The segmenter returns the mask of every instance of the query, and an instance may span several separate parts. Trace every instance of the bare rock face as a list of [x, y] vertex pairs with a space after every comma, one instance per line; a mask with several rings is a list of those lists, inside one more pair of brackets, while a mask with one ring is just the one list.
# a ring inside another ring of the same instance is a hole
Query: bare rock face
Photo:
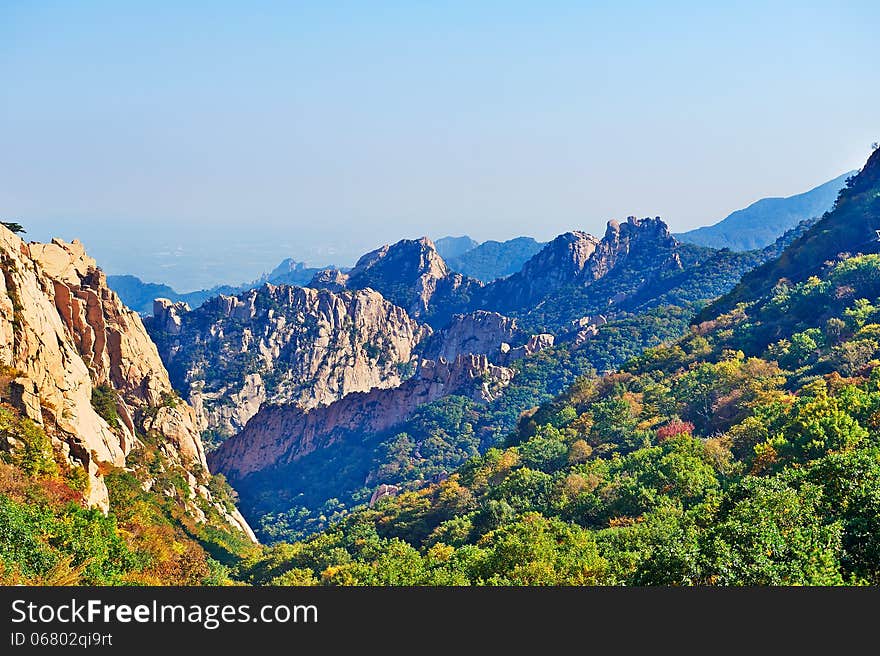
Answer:
[[212, 471], [224, 473], [230, 480], [235, 481], [255, 472], [292, 462], [318, 449], [326, 447], [350, 435], [380, 432], [403, 421], [419, 406], [450, 394], [461, 394], [484, 400], [491, 400], [510, 382], [514, 373], [509, 369], [491, 364], [485, 355], [460, 355], [453, 362], [424, 360], [416, 376], [395, 388], [353, 393], [332, 404], [307, 411], [294, 406], [268, 406], [261, 409], [248, 423], [242, 432], [225, 442], [208, 457]]
[[507, 365], [511, 364], [515, 361], [532, 355], [537, 352], [553, 346], [555, 341], [555, 336], [548, 333], [541, 333], [530, 336], [527, 342], [517, 347], [511, 348], [506, 344], [502, 345], [501, 356], [498, 361], [502, 364]]
[[163, 298], [158, 298], [153, 301], [153, 317], [157, 330], [170, 335], [176, 335], [180, 332], [182, 321], [181, 316], [192, 310], [186, 302], [172, 302], [171, 300]]
[[467, 314], [454, 316], [450, 324], [433, 338], [433, 345], [424, 356], [434, 359], [454, 360], [460, 354], [488, 355], [491, 360], [495, 361], [500, 352], [502, 344], [518, 343], [526, 339], [526, 334], [519, 329], [518, 323], [515, 319], [493, 312], [480, 310]]
[[[154, 435], [168, 461], [184, 468], [197, 486], [207, 479], [207, 463], [192, 408], [176, 397], [163, 364], [138, 315], [125, 307], [107, 286], [105, 277], [78, 241], [67, 243], [57, 239], [48, 244], [26, 243], [5, 228], [0, 228], [0, 264], [3, 274], [0, 284], [0, 363], [21, 374], [9, 384], [11, 400], [24, 415], [40, 423], [73, 464], [80, 464], [89, 474], [88, 502], [107, 511], [109, 500], [100, 465], [125, 466], [128, 453], [138, 445], [138, 433]], [[99, 385], [115, 391], [119, 423], [111, 427], [92, 407], [93, 389]], [[205, 498], [210, 501], [210, 494], [203, 484]], [[237, 519], [232, 523], [247, 532]]]
[[36, 409], [31, 394], [38, 395], [41, 420], [76, 462], [83, 466], [90, 476], [88, 502], [105, 510], [109, 507], [107, 489], [98, 471], [101, 461], [123, 467], [133, 436], [118, 437], [91, 406], [92, 383], [90, 371], [54, 302], [56, 284], [73, 283], [89, 266], [82, 246], [76, 242], [66, 249], [62, 242], [29, 246], [7, 229], [0, 227], [0, 264], [3, 274], [0, 292], [0, 363], [21, 372], [20, 408], [26, 416], [36, 417]]
[[[467, 311], [472, 295], [483, 286], [481, 282], [450, 270], [430, 239], [423, 237], [417, 240], [402, 240], [392, 245], [386, 245], [362, 256], [346, 277], [344, 283], [347, 289], [375, 289], [391, 302], [406, 309], [409, 315], [427, 323], [436, 328], [446, 325], [454, 314]], [[321, 280], [313, 280], [313, 284], [320, 285]]]
[[369, 507], [373, 507], [377, 502], [383, 498], [396, 496], [400, 492], [400, 487], [396, 485], [384, 484], [380, 484], [376, 488], [371, 496], [369, 503]]
[[479, 295], [479, 303], [481, 307], [496, 309], [501, 312], [529, 308], [554, 291], [571, 282], [577, 278], [595, 252], [600, 240], [593, 236], [581, 231], [574, 231], [559, 235], [528, 261], [519, 272], [486, 286]]
[[588, 340], [598, 335], [600, 327], [608, 323], [607, 318], [603, 315], [598, 315], [594, 317], [590, 316], [582, 317], [572, 322], [571, 328], [563, 338], [571, 342], [573, 347], [579, 346]]
[[339, 292], [345, 289], [349, 276], [338, 269], [328, 268], [320, 271], [315, 275], [307, 286], [311, 288], [324, 289], [335, 292]]
[[39, 425], [43, 424], [42, 410], [40, 404], [39, 391], [34, 381], [29, 378], [23, 376], [16, 378], [9, 383], [9, 387], [10, 403], [20, 411], [23, 416], [33, 421]]
[[[156, 409], [155, 416], [162, 419], [158, 424], [154, 417], [137, 423], [144, 431], [155, 430], [175, 447], [168, 452], [187, 468], [194, 466], [206, 467], [204, 452], [191, 409], [185, 404], [169, 405], [176, 396], [155, 346], [146, 331], [138, 314], [126, 308], [106, 283], [106, 278], [79, 243], [70, 245], [56, 239], [50, 244], [34, 244], [33, 259], [44, 271], [58, 273], [59, 278], [52, 277], [51, 298], [68, 334], [89, 370], [94, 385], [108, 385], [118, 393], [124, 406], [123, 417], [136, 418], [146, 409]], [[125, 441], [132, 442], [134, 435], [125, 435]]]
[[233, 297], [220, 295], [188, 313], [175, 313], [167, 306], [146, 324], [158, 345], [176, 386], [184, 392], [195, 409], [200, 428], [227, 436], [239, 431], [264, 403], [290, 403], [306, 409], [328, 404], [350, 393], [397, 386], [415, 365], [415, 348], [432, 330], [417, 323], [403, 309], [391, 304], [373, 289], [340, 292], [269, 284]]
[[595, 251], [585, 264], [583, 276], [595, 280], [608, 274], [619, 262], [627, 257], [636, 243], [649, 243], [658, 251], [674, 248], [677, 243], [664, 222], [659, 218], [649, 218], [639, 219], [631, 215], [623, 225], [613, 220], [608, 222], [605, 236], [597, 245]]

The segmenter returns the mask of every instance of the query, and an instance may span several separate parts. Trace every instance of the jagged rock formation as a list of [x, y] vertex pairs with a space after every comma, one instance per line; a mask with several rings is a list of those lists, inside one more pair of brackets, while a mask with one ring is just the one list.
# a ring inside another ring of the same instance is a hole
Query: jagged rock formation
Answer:
[[169, 335], [176, 335], [180, 334], [182, 323], [182, 316], [191, 311], [191, 307], [186, 302], [174, 302], [165, 298], [158, 298], [153, 301], [153, 312], [151, 321], [156, 331], [162, 333]]
[[221, 294], [236, 295], [267, 283], [278, 285], [285, 284], [302, 286], [309, 282], [319, 271], [291, 258], [286, 258], [270, 272], [263, 275], [257, 280], [239, 285], [221, 285], [181, 294], [166, 284], [144, 282], [134, 275], [112, 275], [107, 277], [108, 283], [128, 307], [145, 316], [152, 315], [155, 299], [169, 299], [173, 302], [185, 303], [191, 307], [198, 307], [207, 300]]
[[540, 333], [530, 336], [526, 343], [516, 347], [512, 347], [506, 343], [502, 343], [500, 349], [499, 362], [505, 365], [511, 364], [515, 361], [532, 355], [544, 349], [552, 347], [555, 342], [555, 335], [547, 333]]
[[467, 311], [473, 294], [482, 286], [480, 282], [451, 271], [430, 239], [424, 237], [417, 240], [402, 240], [392, 245], [386, 245], [362, 256], [351, 271], [344, 275], [321, 272], [309, 285], [333, 289], [343, 285], [349, 289], [363, 289], [370, 288], [378, 291], [388, 300], [406, 309], [410, 316], [426, 322], [436, 328], [445, 325], [454, 314]]
[[519, 272], [486, 286], [478, 302], [482, 306], [502, 311], [518, 310], [536, 303], [563, 286], [572, 282], [582, 273], [587, 262], [596, 250], [599, 239], [585, 232], [575, 231], [559, 235], [528, 261]]
[[394, 497], [399, 493], [400, 487], [396, 485], [380, 484], [376, 488], [371, 496], [368, 506], [372, 508], [379, 500], [388, 497]]
[[[211, 500], [207, 486], [207, 464], [192, 408], [177, 400], [156, 349], [137, 314], [128, 309], [106, 285], [106, 279], [80, 243], [54, 240], [50, 244], [26, 243], [5, 228], [0, 228], [0, 259], [3, 275], [0, 285], [0, 364], [21, 374], [11, 383], [9, 399], [23, 414], [42, 424], [66, 457], [89, 473], [89, 484], [86, 496], [88, 502], [107, 511], [109, 501], [101, 465], [126, 466], [126, 456], [139, 445], [139, 434], [153, 434], [166, 461], [186, 470], [193, 493]], [[111, 426], [92, 406], [92, 391], [97, 385], [115, 390], [118, 425]], [[222, 511], [230, 523], [253, 536], [242, 517]]]
[[[609, 220], [605, 236], [601, 240], [585, 232], [576, 231], [563, 234], [553, 240], [525, 264], [520, 272], [486, 286], [479, 296], [478, 305], [503, 312], [527, 311], [567, 286], [588, 287], [594, 282], [609, 275], [636, 251], [648, 251], [665, 264], [677, 243], [660, 219], [637, 219], [630, 216], [624, 224]], [[649, 269], [641, 273], [644, 278], [652, 274]]]
[[330, 403], [351, 392], [398, 386], [415, 367], [414, 356], [416, 347], [432, 330], [418, 324], [401, 308], [388, 302], [374, 290], [345, 291], [340, 293], [299, 287], [266, 285], [236, 296], [218, 296], [189, 313], [167, 301], [158, 301], [147, 326], [157, 343], [176, 387], [183, 391], [198, 413], [200, 427], [227, 436], [241, 430], [263, 403], [290, 403], [306, 409]]
[[472, 354], [479, 355], [486, 355], [491, 362], [506, 365], [554, 344], [554, 336], [550, 334], [537, 334], [531, 335], [520, 329], [518, 320], [497, 313], [483, 310], [478, 310], [471, 313], [455, 316], [446, 328], [432, 336], [422, 355], [427, 358], [451, 361], [460, 355]]
[[307, 286], [312, 288], [321, 289], [325, 289], [335, 292], [339, 292], [345, 289], [348, 279], [348, 275], [339, 269], [327, 268], [316, 273]]
[[467, 314], [454, 316], [449, 325], [440, 332], [433, 336], [432, 343], [426, 350], [425, 357], [434, 359], [443, 358], [451, 361], [460, 354], [473, 354], [488, 355], [491, 361], [496, 361], [501, 349], [502, 344], [517, 344], [527, 339], [528, 335], [521, 331], [515, 319], [493, 312], [480, 310]]
[[518, 272], [485, 285], [479, 281], [452, 271], [429, 239], [404, 240], [364, 255], [347, 275], [327, 269], [311, 281], [310, 285], [331, 289], [375, 289], [392, 302], [405, 308], [410, 315], [438, 329], [447, 327], [456, 315], [482, 310], [521, 317], [538, 314], [547, 328], [558, 330], [578, 316], [606, 311], [609, 305], [623, 306], [638, 293], [653, 291], [652, 282], [683, 270], [697, 254], [705, 259], [713, 251], [690, 246], [683, 249], [660, 218], [629, 218], [623, 224], [611, 220], [602, 239], [581, 231], [568, 232], [551, 241], [525, 263]]
[[312, 452], [353, 434], [375, 433], [400, 423], [419, 406], [450, 394], [461, 394], [484, 400], [492, 399], [511, 380], [513, 372], [509, 369], [491, 364], [484, 355], [460, 355], [452, 362], [423, 360], [416, 376], [394, 388], [352, 393], [332, 404], [307, 411], [294, 406], [265, 406], [253, 417], [242, 432], [225, 442], [208, 457], [212, 471], [221, 472], [234, 481], [255, 472], [290, 463]]

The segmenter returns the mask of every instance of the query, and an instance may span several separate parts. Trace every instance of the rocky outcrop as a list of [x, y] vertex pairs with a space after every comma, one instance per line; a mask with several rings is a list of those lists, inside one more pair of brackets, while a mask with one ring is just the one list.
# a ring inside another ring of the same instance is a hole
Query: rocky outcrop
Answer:
[[498, 361], [502, 364], [507, 365], [511, 364], [517, 360], [530, 356], [544, 349], [552, 347], [555, 341], [555, 335], [547, 333], [541, 333], [530, 336], [526, 343], [516, 347], [512, 347], [506, 343], [501, 344], [500, 355]]
[[430, 239], [424, 237], [417, 240], [402, 240], [392, 245], [386, 245], [362, 256], [353, 269], [346, 274], [336, 274], [332, 279], [328, 273], [319, 274], [310, 284], [314, 286], [335, 289], [343, 285], [349, 289], [373, 289], [379, 291], [389, 301], [406, 309], [409, 315], [438, 328], [447, 324], [453, 314], [467, 311], [472, 295], [482, 286], [480, 282], [450, 270]]
[[123, 449], [134, 441], [134, 430], [155, 431], [172, 445], [166, 453], [188, 469], [206, 466], [204, 452], [195, 422], [195, 415], [192, 408], [183, 403], [170, 404], [176, 396], [155, 346], [146, 331], [138, 314], [125, 307], [114, 292], [108, 288], [104, 274], [79, 243], [68, 244], [56, 239], [50, 244], [31, 244], [33, 261], [50, 277], [52, 285], [49, 295], [71, 340], [88, 368], [93, 385], [107, 385], [119, 394], [118, 411], [122, 420]]
[[307, 286], [311, 288], [324, 289], [334, 292], [339, 292], [345, 289], [348, 281], [348, 275], [340, 270], [332, 268], [327, 268], [316, 273]]
[[587, 316], [574, 320], [571, 324], [570, 328], [563, 337], [566, 341], [570, 341], [573, 347], [577, 347], [598, 334], [600, 328], [608, 323], [608, 319], [603, 315], [598, 315], [594, 317]]
[[667, 226], [659, 217], [639, 219], [630, 215], [623, 225], [613, 220], [608, 222], [604, 238], [598, 242], [594, 251], [584, 264], [582, 278], [596, 280], [607, 275], [639, 245], [648, 245], [660, 255], [677, 247], [677, 242], [671, 234]]
[[[10, 399], [24, 415], [43, 425], [70, 463], [81, 465], [89, 475], [88, 502], [107, 511], [109, 500], [101, 466], [125, 467], [128, 453], [139, 446], [139, 434], [151, 434], [167, 463], [183, 468], [210, 502], [210, 494], [203, 484], [207, 482], [207, 463], [192, 408], [176, 398], [163, 364], [138, 315], [125, 307], [106, 284], [106, 278], [79, 242], [26, 243], [5, 228], [0, 228], [0, 259], [3, 275], [0, 285], [0, 364], [21, 374], [10, 383]], [[112, 426], [91, 406], [95, 387], [112, 390], [119, 421]], [[233, 523], [252, 536], [243, 518], [230, 516]]]
[[520, 271], [506, 278], [495, 281], [484, 288], [478, 298], [479, 306], [497, 310], [501, 312], [530, 308], [548, 295], [577, 279], [581, 274], [590, 258], [596, 250], [600, 240], [593, 236], [581, 231], [574, 231], [559, 235], [523, 265]]
[[264, 403], [290, 403], [306, 409], [328, 404], [350, 393], [397, 386], [415, 366], [415, 348], [432, 331], [412, 320], [404, 310], [386, 301], [377, 291], [368, 290], [338, 292], [269, 284], [233, 297], [223, 295], [210, 300], [197, 309], [181, 314], [166, 302], [157, 302], [157, 312], [146, 324], [157, 343], [176, 387], [182, 390], [198, 414], [200, 428], [226, 437], [239, 431]]
[[172, 335], [176, 335], [180, 333], [182, 322], [182, 316], [191, 310], [190, 306], [184, 302], [174, 302], [165, 298], [158, 298], [153, 301], [153, 311], [152, 320], [156, 330], [165, 334]]
[[372, 494], [369, 503], [369, 507], [373, 507], [378, 501], [384, 498], [397, 496], [400, 491], [400, 487], [396, 485], [384, 484], [379, 484]]
[[240, 480], [249, 474], [289, 463], [348, 436], [380, 432], [403, 421], [419, 406], [450, 394], [460, 394], [483, 400], [493, 399], [512, 378], [513, 372], [509, 369], [491, 364], [484, 355], [460, 355], [453, 362], [424, 360], [414, 377], [395, 388], [353, 393], [332, 404], [307, 411], [295, 406], [268, 406], [261, 409], [248, 423], [242, 432], [225, 442], [208, 457], [212, 471], [224, 473], [232, 481]]
[[453, 361], [460, 354], [476, 354], [489, 356], [490, 360], [495, 361], [500, 353], [502, 344], [518, 344], [527, 338], [526, 334], [519, 329], [518, 323], [515, 319], [493, 312], [480, 310], [467, 314], [454, 316], [449, 325], [432, 338], [432, 344], [424, 356], [435, 359], [442, 358]]
[[88, 267], [82, 246], [75, 242], [68, 246], [61, 243], [28, 245], [10, 231], [0, 227], [0, 264], [3, 274], [0, 290], [0, 363], [19, 372], [10, 398], [24, 415], [46, 426], [65, 456], [81, 465], [89, 475], [88, 502], [105, 510], [108, 508], [108, 494], [98, 468], [102, 462], [122, 467], [133, 440], [130, 431], [118, 436], [91, 406], [92, 382], [89, 368], [77, 348], [77, 343], [54, 304], [56, 286], [74, 285], [79, 273]]
[[554, 345], [554, 335], [545, 333], [531, 335], [520, 329], [518, 320], [493, 312], [479, 310], [465, 315], [455, 315], [447, 327], [433, 336], [423, 352], [423, 357], [451, 361], [460, 355], [472, 354], [479, 355], [486, 355], [491, 362], [507, 366], [516, 360], [533, 354], [540, 350]]

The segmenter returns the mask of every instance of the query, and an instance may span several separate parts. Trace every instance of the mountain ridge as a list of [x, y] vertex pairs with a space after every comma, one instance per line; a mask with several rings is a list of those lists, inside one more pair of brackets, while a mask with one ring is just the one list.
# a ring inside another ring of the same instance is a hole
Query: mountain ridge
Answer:
[[830, 209], [846, 180], [858, 171], [850, 171], [805, 192], [786, 197], [771, 197], [760, 199], [741, 209], [733, 212], [719, 222], [674, 235], [681, 241], [717, 248], [729, 248], [736, 251], [747, 251], [768, 247], [781, 235], [802, 221], [821, 216]]

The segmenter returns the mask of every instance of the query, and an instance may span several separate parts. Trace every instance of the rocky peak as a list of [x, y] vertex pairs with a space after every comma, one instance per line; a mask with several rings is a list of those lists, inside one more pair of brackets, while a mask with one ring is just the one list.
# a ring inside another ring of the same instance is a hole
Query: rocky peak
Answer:
[[182, 323], [182, 316], [191, 310], [190, 306], [185, 302], [174, 302], [165, 298], [159, 298], [154, 300], [153, 305], [153, 320], [156, 325], [162, 332], [174, 335], [179, 334]]
[[630, 215], [622, 225], [614, 220], [608, 221], [605, 235], [596, 247], [584, 269], [584, 276], [595, 280], [606, 275], [635, 248], [641, 247], [655, 250], [660, 253], [673, 249], [678, 243], [660, 217], [639, 219]]
[[566, 284], [570, 283], [580, 275], [585, 265], [596, 250], [599, 240], [593, 236], [581, 231], [571, 231], [558, 236], [525, 263], [521, 270], [507, 278], [498, 280], [486, 286], [480, 295], [480, 304], [483, 308], [510, 311], [531, 306], [544, 297]]
[[394, 274], [407, 279], [412, 279], [425, 275], [435, 278], [444, 278], [449, 272], [445, 262], [430, 239], [425, 236], [416, 240], [404, 239], [390, 245], [385, 245], [362, 256], [349, 273], [349, 277], [354, 281], [367, 274], [371, 269], [380, 275], [387, 273], [379, 269], [393, 268]]
[[444, 326], [454, 313], [466, 310], [472, 291], [482, 286], [480, 282], [451, 271], [430, 239], [424, 237], [414, 240], [403, 240], [391, 245], [386, 245], [362, 256], [345, 280], [346, 287], [350, 289], [375, 289], [392, 302], [406, 309], [410, 316], [424, 320], [436, 327]]
[[506, 365], [553, 345], [555, 336], [547, 334], [531, 335], [520, 328], [517, 320], [497, 313], [483, 310], [478, 310], [467, 314], [455, 315], [449, 325], [441, 331], [433, 335], [427, 347], [422, 351], [423, 357], [439, 360], [454, 361], [459, 355], [486, 355], [491, 362]]
[[448, 326], [433, 336], [431, 345], [427, 348], [424, 356], [435, 359], [454, 360], [459, 354], [475, 354], [486, 355], [493, 359], [499, 354], [502, 343], [518, 343], [527, 337], [519, 328], [516, 319], [504, 316], [496, 312], [478, 310], [471, 313], [454, 316]]
[[[478, 295], [477, 307], [511, 313], [527, 314], [550, 298], [560, 299], [566, 287], [580, 290], [618, 270], [631, 254], [638, 253], [640, 257], [637, 268], [643, 268], [641, 272], [629, 272], [642, 278], [653, 271], [674, 264], [673, 253], [678, 244], [660, 217], [640, 219], [629, 216], [625, 222], [609, 221], [602, 240], [583, 231], [568, 232], [558, 236], [528, 261], [519, 272], [487, 285]], [[606, 289], [601, 289], [605, 301], [615, 293]], [[597, 298], [595, 305], [602, 305]]]
[[540, 278], [548, 284], [552, 284], [569, 281], [583, 270], [584, 266], [596, 250], [599, 240], [594, 236], [582, 231], [572, 231], [560, 235], [553, 240], [523, 266], [522, 276], [534, 279]]
[[347, 284], [349, 275], [335, 268], [328, 268], [322, 270], [315, 274], [307, 286], [311, 288], [322, 289], [326, 289], [333, 292], [338, 292], [344, 290]]

